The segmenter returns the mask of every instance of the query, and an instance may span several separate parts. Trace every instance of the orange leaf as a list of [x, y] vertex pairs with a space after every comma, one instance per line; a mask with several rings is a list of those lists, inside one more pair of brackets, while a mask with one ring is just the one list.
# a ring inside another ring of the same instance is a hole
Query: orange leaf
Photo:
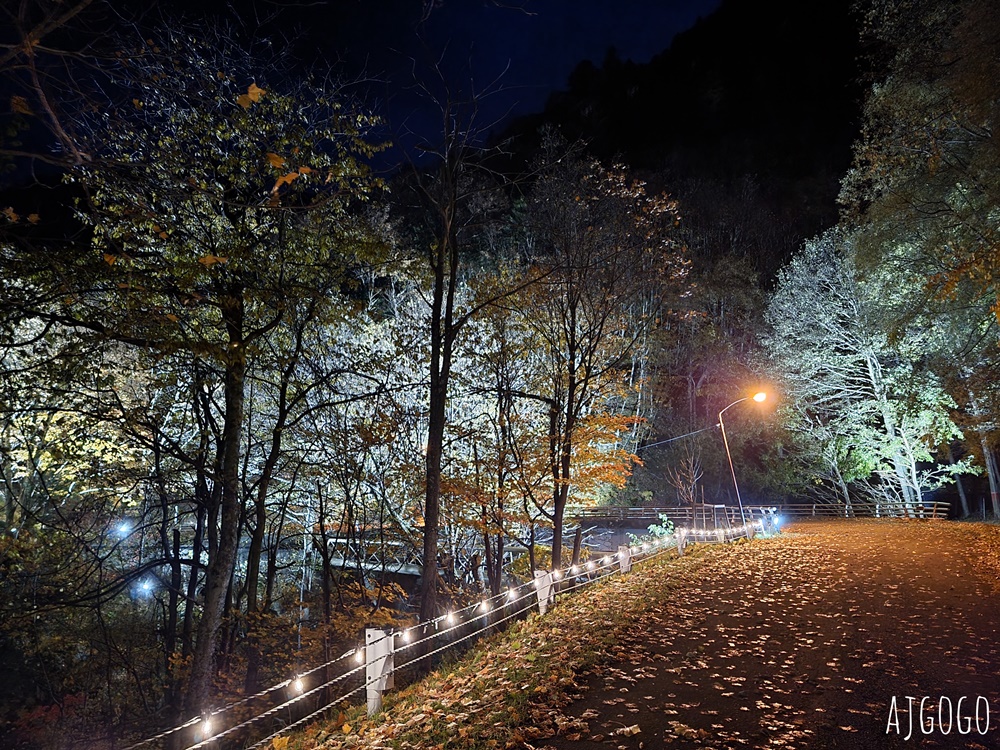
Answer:
[[14, 112], [25, 115], [32, 115], [33, 113], [29, 104], [25, 97], [18, 95], [12, 95], [10, 101], [11, 108]]
[[117, 258], [116, 256], [111, 254], [106, 253], [102, 255], [104, 260], [108, 265], [112, 265], [116, 262]]
[[31, 213], [27, 218], [28, 222], [32, 224], [37, 224], [40, 220], [40, 216], [36, 213]]
[[248, 87], [247, 94], [251, 101], [255, 102], [259, 101], [260, 97], [266, 92], [262, 89], [257, 86], [255, 82]]
[[271, 165], [276, 168], [281, 168], [285, 166], [285, 160], [281, 157], [274, 153], [268, 152], [266, 156]]
[[281, 188], [281, 186], [286, 184], [290, 184], [296, 179], [300, 176], [299, 172], [289, 172], [278, 179], [272, 191], [276, 191]]
[[208, 254], [198, 259], [198, 262], [202, 264], [207, 268], [217, 263], [226, 263], [229, 258], [225, 257], [216, 256], [212, 254]]

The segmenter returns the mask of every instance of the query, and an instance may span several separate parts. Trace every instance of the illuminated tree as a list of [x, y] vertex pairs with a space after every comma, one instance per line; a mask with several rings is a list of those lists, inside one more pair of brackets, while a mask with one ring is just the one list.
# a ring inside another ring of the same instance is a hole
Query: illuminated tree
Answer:
[[[78, 128], [90, 157], [68, 175], [85, 197], [77, 216], [89, 227], [89, 241], [25, 250], [6, 248], [3, 258], [5, 274], [14, 281], [4, 291], [2, 306], [5, 315], [68, 331], [99, 348], [114, 342], [193, 371], [192, 417], [200, 428], [199, 495], [205, 506], [208, 557], [187, 701], [192, 711], [204, 708], [221, 620], [236, 560], [243, 507], [240, 478], [245, 432], [247, 373], [268, 358], [268, 346], [287, 350], [270, 360], [276, 364], [294, 353], [295, 319], [319, 321], [344, 282], [345, 267], [373, 247], [356, 207], [375, 187], [360, 159], [374, 150], [363, 138], [370, 118], [351, 110], [336, 90], [311, 85], [289, 86], [279, 66], [271, 67], [272, 85], [259, 73], [263, 62], [222, 34], [200, 38], [166, 31], [160, 40], [122, 55], [119, 68], [110, 72], [122, 97], [99, 112], [83, 113]], [[161, 389], [166, 383], [154, 376], [147, 385]]]
[[987, 471], [995, 515], [1000, 515], [1000, 478], [997, 473], [994, 381], [996, 326], [987, 317], [998, 313], [996, 277], [997, 239], [996, 213], [1000, 208], [1000, 159], [995, 144], [999, 113], [996, 81], [1000, 73], [1000, 28], [993, 4], [980, 0], [946, 3], [918, 0], [905, 3], [871, 2], [866, 9], [865, 32], [879, 53], [873, 60], [873, 83], [865, 103], [863, 133], [855, 149], [855, 164], [843, 182], [841, 199], [856, 235], [862, 269], [895, 269], [897, 273], [916, 275], [920, 280], [894, 324], [894, 328], [922, 328], [933, 333], [923, 338], [924, 350], [962, 411], [963, 425], [978, 434], [965, 449], [978, 454]]
[[687, 266], [675, 239], [676, 205], [664, 195], [648, 195], [642, 182], [629, 180], [621, 167], [606, 169], [573, 153], [552, 159], [532, 190], [528, 210], [534, 248], [533, 261], [541, 270], [540, 281], [525, 291], [522, 312], [541, 340], [546, 387], [541, 393], [550, 403], [549, 452], [552, 497], [550, 515], [554, 528], [553, 565], [559, 567], [564, 512], [576, 479], [575, 455], [588, 415], [609, 411], [606, 404], [622, 400], [623, 370], [630, 366], [631, 356], [667, 312], [667, 300], [682, 292]]
[[919, 348], [906, 339], [890, 340], [887, 329], [889, 308], [898, 297], [899, 277], [869, 278], [861, 284], [852, 261], [850, 240], [832, 231], [807, 246], [782, 273], [766, 317], [772, 331], [765, 342], [782, 385], [783, 394], [795, 407], [785, 412], [793, 416], [795, 429], [805, 431], [816, 444], [816, 476], [822, 481], [834, 481], [839, 496], [847, 503], [847, 484], [853, 482], [880, 503], [898, 504], [910, 512], [923, 500], [924, 493], [948, 480], [960, 468], [935, 463], [934, 452], [942, 443], [960, 436], [948, 413], [952, 403], [934, 373], [922, 365]]

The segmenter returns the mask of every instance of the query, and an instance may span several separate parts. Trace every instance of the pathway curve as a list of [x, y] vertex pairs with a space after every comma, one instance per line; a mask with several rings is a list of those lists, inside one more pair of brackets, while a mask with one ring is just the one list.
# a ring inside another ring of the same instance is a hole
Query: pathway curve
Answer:
[[[549, 738], [545, 746], [562, 750], [713, 747], [718, 748], [1000, 748], [1000, 588], [995, 560], [986, 561], [969, 526], [944, 522], [870, 521], [796, 523], [769, 542], [743, 545], [704, 568], [697, 584], [674, 601], [664, 602], [648, 625], [617, 646], [608, 662], [586, 678], [584, 696], [562, 711], [569, 716], [586, 721], [587, 731]], [[921, 734], [918, 705], [924, 697], [924, 716], [933, 716], [933, 732]]]

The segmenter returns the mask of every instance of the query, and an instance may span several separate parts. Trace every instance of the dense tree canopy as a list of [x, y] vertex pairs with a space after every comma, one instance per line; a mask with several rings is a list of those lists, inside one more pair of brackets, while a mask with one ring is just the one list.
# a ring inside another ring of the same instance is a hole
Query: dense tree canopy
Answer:
[[[862, 134], [841, 185], [842, 219], [836, 228], [822, 224], [832, 206], [788, 218], [787, 191], [828, 192], [836, 157], [812, 151], [814, 170], [783, 184], [767, 170], [731, 172], [670, 148], [722, 136], [732, 154], [730, 97], [723, 134], [660, 108], [645, 87], [631, 101], [616, 85], [645, 76], [610, 54], [602, 70], [582, 67], [549, 111], [574, 141], [551, 122], [518, 142], [491, 142], [476, 120], [479, 105], [436, 70], [413, 81], [439, 108], [439, 128], [409, 138], [420, 143], [409, 166], [377, 179], [379, 106], [356, 101], [350, 87], [220, 26], [111, 35], [117, 55], [55, 45], [57, 24], [86, 19], [86, 2], [60, 17], [44, 4], [23, 6], [15, 31], [55, 38], [43, 51], [66, 61], [66, 75], [33, 80], [31, 46], [10, 42], [0, 63], [15, 96], [0, 150], [18, 187], [0, 205], [0, 493], [0, 653], [24, 690], [3, 694], [16, 739], [29, 747], [55, 747], [67, 730], [110, 744], [180, 722], [354, 646], [361, 626], [431, 619], [541, 568], [564, 568], [573, 507], [593, 503], [726, 504], [733, 489], [726, 448], [753, 502], [829, 504], [846, 513], [917, 514], [928, 500], [955, 498], [955, 515], [975, 513], [986, 490], [999, 517], [996, 284], [996, 21], [985, 1], [915, 2], [868, 5], [864, 32], [875, 45]], [[643, 166], [596, 158], [619, 138], [608, 102], [660, 113], [669, 126], [620, 151]], [[776, 410], [727, 410], [727, 445], [720, 440], [719, 415], [765, 382]], [[754, 136], [772, 144], [816, 121], [818, 109], [798, 123], [754, 124]], [[775, 275], [804, 228], [822, 229]], [[689, 56], [657, 61], [660, 74]], [[22, 149], [24, 133], [48, 145]]]

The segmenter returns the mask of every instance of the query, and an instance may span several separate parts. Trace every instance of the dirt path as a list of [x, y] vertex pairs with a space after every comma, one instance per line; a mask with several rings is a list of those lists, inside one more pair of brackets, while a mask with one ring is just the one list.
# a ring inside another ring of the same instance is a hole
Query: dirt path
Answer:
[[[857, 521], [794, 524], [775, 540], [739, 546], [704, 569], [699, 583], [656, 610], [655, 616], [610, 654], [610, 662], [588, 677], [585, 696], [562, 711], [586, 720], [589, 731], [548, 739], [545, 746], [562, 750], [711, 747], [716, 748], [1000, 748], [1000, 591], [995, 568], [975, 564], [979, 554], [966, 527], [942, 522]], [[924, 697], [924, 716], [934, 716], [933, 733], [921, 734], [919, 703]]]

